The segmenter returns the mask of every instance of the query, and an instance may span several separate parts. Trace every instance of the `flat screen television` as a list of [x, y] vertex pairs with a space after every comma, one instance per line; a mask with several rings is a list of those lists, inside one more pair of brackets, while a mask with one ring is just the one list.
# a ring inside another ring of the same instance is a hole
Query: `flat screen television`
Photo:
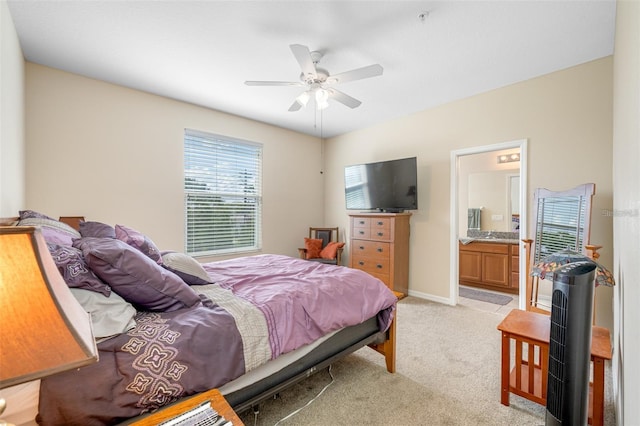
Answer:
[[391, 212], [401, 212], [407, 210], [414, 210], [418, 209], [417, 170], [416, 157], [347, 166], [345, 166], [345, 191], [346, 209], [353, 210]]

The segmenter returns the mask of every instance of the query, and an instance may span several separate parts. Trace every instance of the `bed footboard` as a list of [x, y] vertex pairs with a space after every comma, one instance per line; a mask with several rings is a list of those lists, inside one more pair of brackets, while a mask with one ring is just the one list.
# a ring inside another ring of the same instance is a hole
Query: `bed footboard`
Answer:
[[368, 346], [385, 356], [386, 365], [388, 373], [395, 373], [396, 369], [396, 317], [394, 317], [390, 326], [386, 333], [386, 339], [383, 343], [371, 344]]

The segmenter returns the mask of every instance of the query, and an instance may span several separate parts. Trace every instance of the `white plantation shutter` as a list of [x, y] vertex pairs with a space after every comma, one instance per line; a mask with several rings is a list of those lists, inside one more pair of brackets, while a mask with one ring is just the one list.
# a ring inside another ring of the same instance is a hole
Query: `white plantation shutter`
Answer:
[[184, 175], [186, 230], [186, 252], [191, 255], [220, 254], [253, 251], [261, 248], [261, 205], [262, 145], [187, 129], [184, 138]]

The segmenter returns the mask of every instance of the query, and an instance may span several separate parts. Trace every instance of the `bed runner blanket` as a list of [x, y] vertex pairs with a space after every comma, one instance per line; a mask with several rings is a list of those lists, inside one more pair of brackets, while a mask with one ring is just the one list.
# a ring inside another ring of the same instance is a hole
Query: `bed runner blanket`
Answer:
[[276, 255], [261, 255], [211, 263], [203, 265], [215, 284], [204, 286], [192, 286], [205, 302], [201, 305], [172, 312], [139, 312], [136, 318], [137, 326], [128, 332], [99, 343], [99, 362], [80, 369], [61, 373], [41, 380], [38, 423], [44, 425], [100, 425], [113, 424], [158, 408], [182, 397], [219, 387], [271, 359], [309, 343], [328, 333], [347, 326], [357, 324], [377, 315], [380, 329], [385, 331], [392, 319], [396, 298], [380, 281], [361, 271]]

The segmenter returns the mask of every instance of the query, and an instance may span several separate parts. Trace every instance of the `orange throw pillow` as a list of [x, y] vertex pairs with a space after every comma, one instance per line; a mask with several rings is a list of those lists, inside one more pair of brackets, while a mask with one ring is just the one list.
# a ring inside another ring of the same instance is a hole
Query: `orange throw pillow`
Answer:
[[327, 244], [327, 246], [323, 249], [322, 249], [320, 253], [320, 257], [324, 259], [334, 259], [336, 258], [338, 249], [344, 247], [345, 243], [343, 242], [331, 242]]
[[306, 259], [319, 258], [321, 253], [322, 247], [322, 239], [318, 239], [304, 238], [305, 242], [306, 255]]

